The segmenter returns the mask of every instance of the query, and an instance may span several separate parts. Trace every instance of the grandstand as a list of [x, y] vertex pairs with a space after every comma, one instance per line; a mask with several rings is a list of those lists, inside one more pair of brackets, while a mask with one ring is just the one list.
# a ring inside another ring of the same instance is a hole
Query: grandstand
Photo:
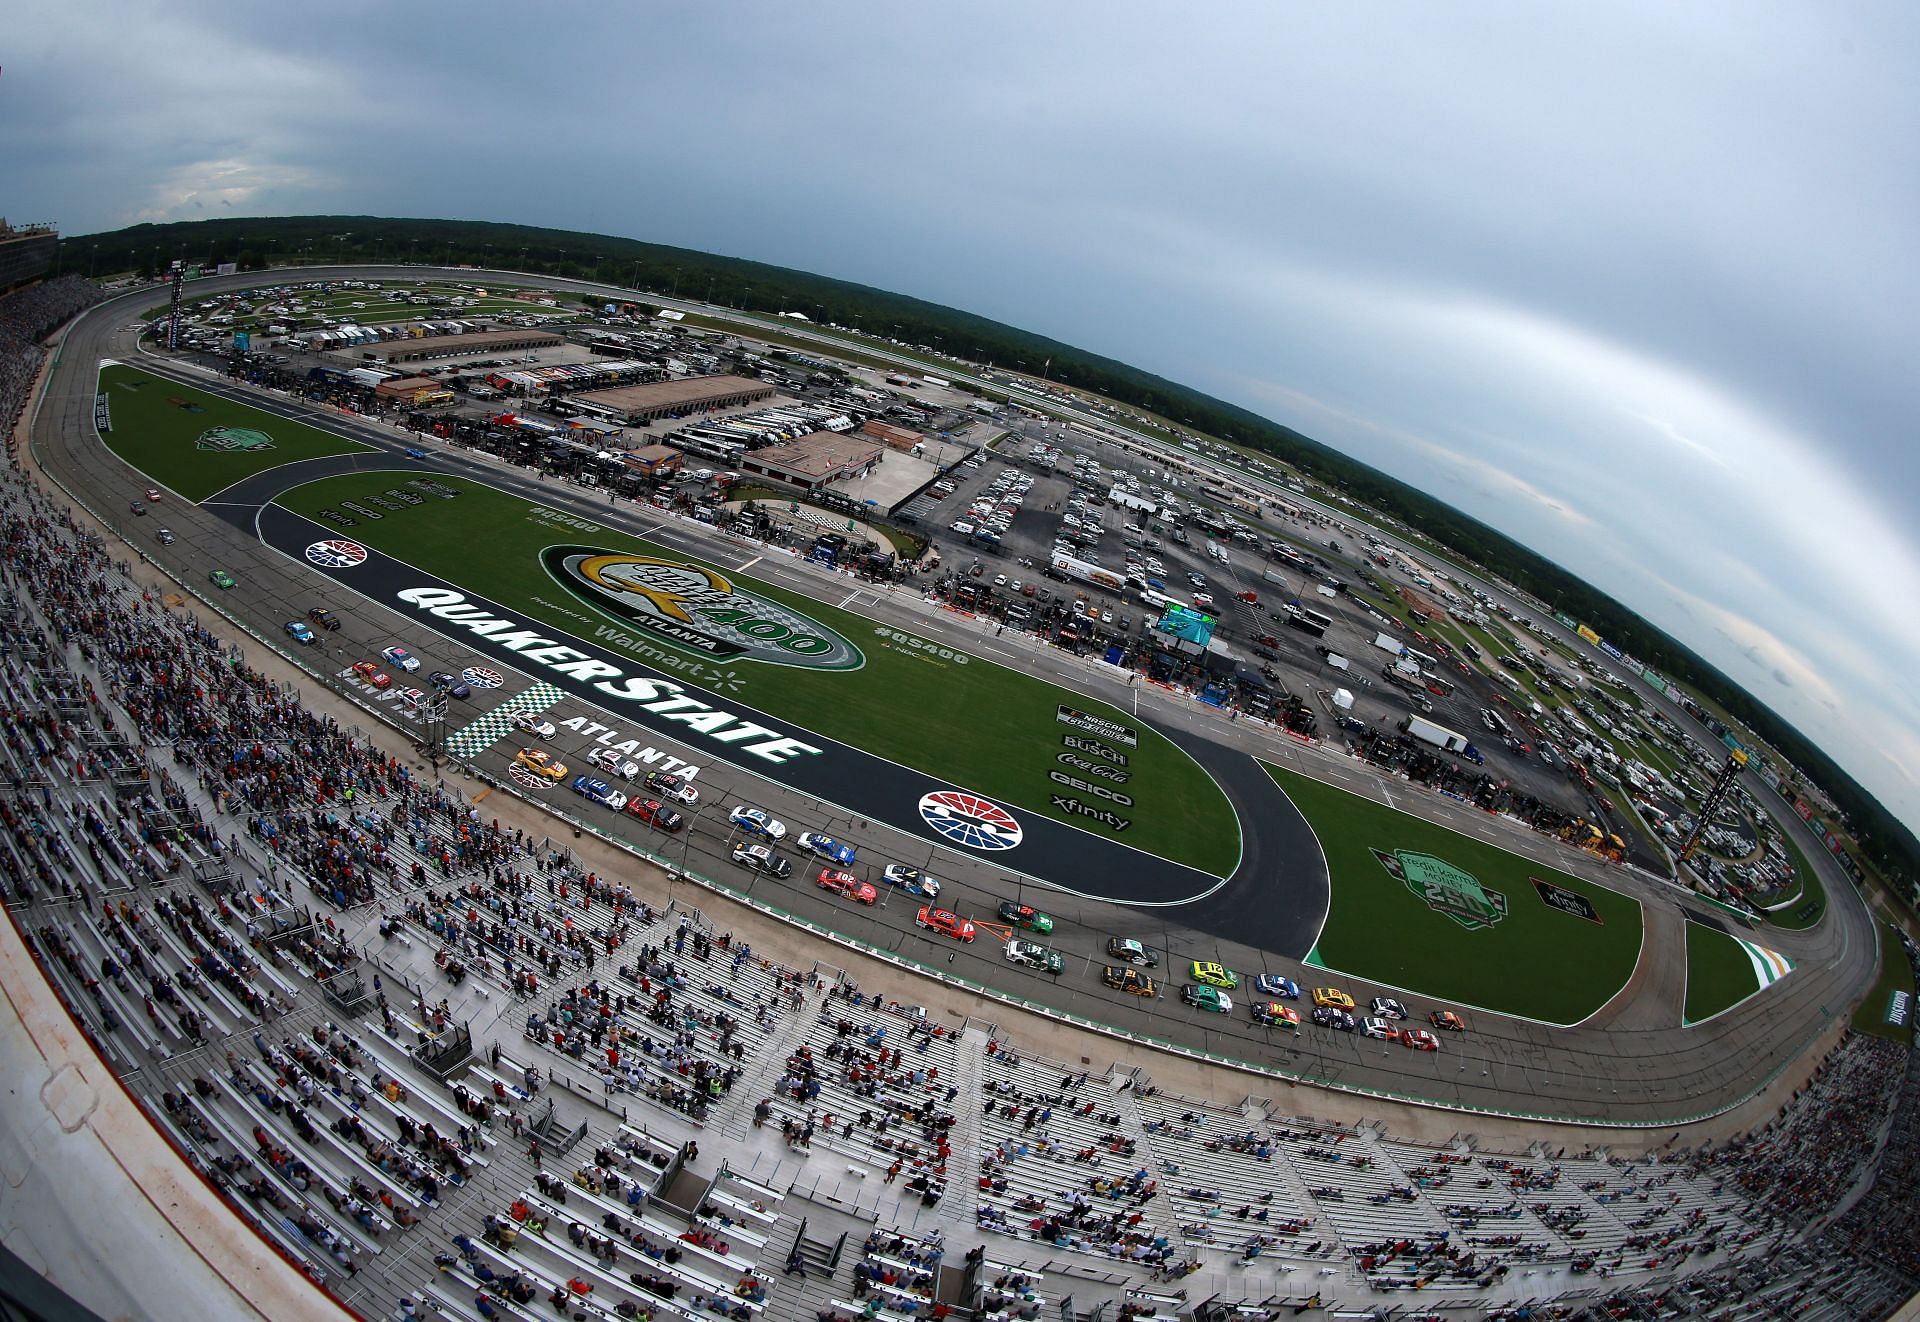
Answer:
[[[8, 1205], [7, 1243], [84, 1313], [481, 1318], [1117, 1318], [1442, 1317], [1885, 1316], [1920, 1285], [1910, 1191], [1920, 1148], [1914, 1055], [1886, 1040], [1849, 1035], [1773, 1121], [1736, 1140], [1636, 1154], [1457, 1136], [1443, 1143], [1298, 1116], [1264, 1097], [1233, 1104], [1161, 1091], [1140, 1067], [1047, 1061], [998, 1028], [914, 1008], [840, 970], [773, 959], [638, 871], [609, 875], [423, 772], [393, 743], [306, 705], [179, 605], [170, 604], [16, 463], [0, 476], [0, 876], [10, 919], [0, 953], [12, 1010], [1, 1028], [16, 1076], [33, 1077], [53, 1040], [36, 1007], [63, 1005], [72, 1036], [36, 1087], [11, 1091], [0, 1110], [10, 1149], [41, 1181]], [[1, 400], [18, 416], [45, 331], [96, 295], [60, 280], [0, 302], [0, 350], [24, 344], [25, 384]], [[121, 1109], [138, 1121], [151, 1161], [84, 1165], [74, 1135], [114, 1144]]]

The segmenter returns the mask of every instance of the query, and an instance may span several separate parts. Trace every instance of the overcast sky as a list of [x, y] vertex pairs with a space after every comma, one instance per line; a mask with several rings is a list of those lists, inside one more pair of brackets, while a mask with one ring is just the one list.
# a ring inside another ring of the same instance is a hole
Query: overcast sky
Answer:
[[1920, 816], [1920, 571], [1916, 308], [1920, 308], [1920, 17], [1912, 4], [1447, 4], [500, 5], [150, 6], [23, 0], [0, 38], [0, 205], [13, 220], [54, 220], [71, 234], [166, 218], [330, 212], [495, 219], [625, 235], [790, 265], [945, 302], [1096, 350], [1261, 411], [1435, 493], [1589, 578], [1691, 644], [1822, 745], [1915, 827]]

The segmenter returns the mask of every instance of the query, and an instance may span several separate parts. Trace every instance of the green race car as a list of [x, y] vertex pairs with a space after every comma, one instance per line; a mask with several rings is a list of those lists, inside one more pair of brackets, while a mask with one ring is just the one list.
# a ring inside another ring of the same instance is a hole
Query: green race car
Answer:
[[224, 590], [232, 590], [236, 585], [236, 581], [232, 575], [223, 569], [216, 569], [210, 572], [210, 580], [218, 587]]

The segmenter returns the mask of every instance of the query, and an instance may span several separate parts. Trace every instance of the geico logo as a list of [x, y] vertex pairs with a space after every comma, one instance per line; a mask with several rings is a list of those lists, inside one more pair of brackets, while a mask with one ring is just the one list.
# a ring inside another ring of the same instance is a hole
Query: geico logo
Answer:
[[1076, 778], [1059, 771], [1048, 771], [1049, 778], [1053, 781], [1123, 806], [1133, 806], [1134, 802], [1130, 796], [1103, 786]]
[[1074, 767], [1086, 773], [1119, 783], [1125, 783], [1129, 778], [1129, 773], [1110, 766], [1090, 762], [1071, 753], [1062, 753], [1057, 755], [1056, 760], [1062, 764]]
[[1120, 766], [1127, 766], [1128, 758], [1098, 741], [1071, 735], [1062, 736], [1062, 743], [1067, 747], [1105, 760]]

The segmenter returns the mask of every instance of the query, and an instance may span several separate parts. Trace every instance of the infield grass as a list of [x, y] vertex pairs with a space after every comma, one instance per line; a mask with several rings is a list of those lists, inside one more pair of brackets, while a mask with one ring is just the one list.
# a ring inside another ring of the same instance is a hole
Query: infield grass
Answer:
[[[1880, 973], [1878, 980], [1853, 1013], [1852, 1024], [1854, 1030], [1910, 1045], [1913, 1039], [1913, 1001], [1915, 982], [1913, 969], [1897, 931], [1886, 923], [1876, 921], [1875, 928], [1879, 943]], [[1885, 1015], [1892, 993], [1897, 990], [1908, 992], [1910, 1006], [1907, 1026], [1895, 1026], [1885, 1023]]]
[[[1360, 978], [1458, 1003], [1558, 1024], [1575, 1023], [1596, 1011], [1627, 983], [1639, 957], [1642, 934], [1641, 905], [1629, 897], [1311, 778], [1262, 764], [1315, 830], [1327, 859], [1330, 910], [1310, 962]], [[1429, 904], [1373, 856], [1376, 849], [1391, 855], [1399, 851], [1438, 857], [1504, 898], [1505, 914], [1491, 925], [1472, 930]], [[1533, 877], [1584, 898], [1591, 904], [1597, 923], [1547, 905], [1529, 879]]]
[[[245, 478], [298, 460], [370, 450], [367, 446], [329, 432], [253, 408], [132, 367], [115, 364], [101, 369], [99, 391], [107, 396], [111, 427], [101, 438], [113, 452], [156, 483], [198, 503]], [[244, 428], [268, 435], [271, 448], [227, 450], [202, 448], [201, 439], [211, 428]]]
[[[675, 678], [997, 800], [1087, 830], [1082, 821], [1051, 806], [1053, 757], [1062, 749], [1056, 707], [1063, 702], [1139, 730], [1139, 743], [1128, 754], [1126, 791], [1136, 802], [1123, 843], [1223, 877], [1236, 868], [1241, 851], [1237, 818], [1219, 786], [1179, 748], [1128, 714], [971, 654], [963, 662], [902, 641], [891, 626], [712, 564], [722, 574], [839, 632], [864, 652], [865, 665], [854, 672], [832, 672], [738, 661], [723, 664], [717, 681], [676, 674]], [[605, 549], [700, 564], [683, 554], [616, 531], [559, 527], [540, 518], [526, 500], [467, 479], [436, 474], [438, 480], [462, 493], [457, 501], [432, 501], [353, 526], [351, 537], [590, 644], [620, 651], [617, 642], [595, 637], [595, 623], [624, 627], [619, 620], [586, 615], [539, 565], [539, 552], [550, 544], [587, 542]], [[368, 472], [323, 479], [282, 494], [277, 503], [308, 518], [345, 500], [378, 497], [396, 482], [392, 472]]]
[[1684, 1023], [1696, 1024], [1739, 1003], [1761, 989], [1752, 961], [1747, 952], [1731, 935], [1689, 920], [1686, 925], [1687, 970]]

